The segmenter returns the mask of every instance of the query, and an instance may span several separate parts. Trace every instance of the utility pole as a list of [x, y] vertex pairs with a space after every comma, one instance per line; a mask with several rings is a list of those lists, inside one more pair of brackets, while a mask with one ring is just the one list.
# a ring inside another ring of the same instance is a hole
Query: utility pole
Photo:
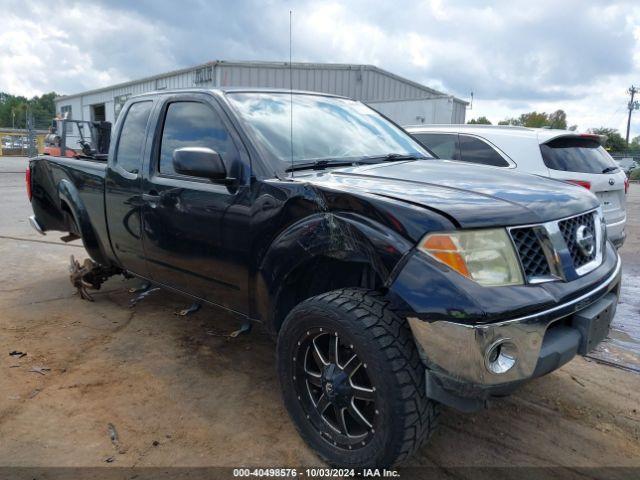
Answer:
[[26, 122], [28, 147], [27, 148], [27, 155], [30, 157], [36, 156], [37, 154], [35, 138], [34, 123], [33, 114], [27, 103], [27, 117]]
[[640, 102], [636, 101], [634, 103], [634, 98], [635, 94], [639, 92], [638, 88], [632, 85], [628, 90], [628, 93], [632, 96], [628, 104], [628, 111], [629, 109], [628, 117], [626, 133], [626, 147], [628, 148], [629, 144], [629, 140], [630, 126], [632, 111], [640, 108]]

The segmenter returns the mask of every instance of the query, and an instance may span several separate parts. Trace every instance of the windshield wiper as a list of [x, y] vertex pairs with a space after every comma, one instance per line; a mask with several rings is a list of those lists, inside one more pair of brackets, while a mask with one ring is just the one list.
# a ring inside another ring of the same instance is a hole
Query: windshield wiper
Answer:
[[410, 154], [390, 153], [385, 155], [374, 156], [363, 158], [363, 163], [375, 163], [380, 160], [387, 162], [395, 161], [416, 160], [430, 158], [422, 155]]
[[379, 157], [384, 161], [393, 161], [412, 160], [416, 160], [424, 158], [428, 158], [421, 155], [411, 154], [390, 153]]
[[415, 160], [430, 158], [421, 155], [393, 153], [389, 153], [390, 154], [376, 156], [357, 158], [350, 160], [340, 160], [336, 159], [332, 160], [325, 160], [327, 159], [305, 162], [299, 162], [284, 170], [288, 172], [303, 170], [323, 170], [330, 167], [351, 166], [374, 163], [381, 161], [392, 161]]
[[602, 170], [602, 172], [603, 174], [612, 172], [618, 170], [619, 167], [615, 166], [609, 166]]
[[323, 170], [329, 167], [352, 166], [358, 163], [357, 161], [349, 160], [350, 161], [340, 160], [316, 160], [318, 161], [306, 162], [301, 162], [290, 167], [284, 171], [288, 172], [311, 169], [309, 170]]

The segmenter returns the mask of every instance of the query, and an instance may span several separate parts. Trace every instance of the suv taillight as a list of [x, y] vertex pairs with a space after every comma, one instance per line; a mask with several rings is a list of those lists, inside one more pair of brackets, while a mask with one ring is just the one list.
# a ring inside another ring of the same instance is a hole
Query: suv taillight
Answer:
[[591, 186], [591, 184], [589, 181], [577, 180], [565, 180], [569, 183], [571, 183], [576, 185], [581, 186], [587, 189], [588, 190], [590, 190]]
[[624, 190], [625, 194], [627, 194], [629, 189], [629, 185], [630, 183], [629, 178], [625, 178], [624, 183]]
[[29, 166], [26, 170], [25, 177], [27, 195], [30, 202], [32, 198], [31, 177], [31, 171]]

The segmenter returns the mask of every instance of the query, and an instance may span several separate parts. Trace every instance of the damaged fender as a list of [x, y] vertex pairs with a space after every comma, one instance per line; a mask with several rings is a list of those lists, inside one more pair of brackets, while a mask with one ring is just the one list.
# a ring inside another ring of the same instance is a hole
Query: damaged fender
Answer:
[[336, 213], [322, 212], [307, 217], [293, 224], [278, 236], [272, 243], [259, 267], [259, 295], [264, 300], [257, 303], [258, 314], [274, 332], [279, 327], [273, 323], [277, 320], [275, 311], [284, 286], [289, 275], [313, 260], [322, 257], [348, 262], [364, 263], [370, 266], [383, 282], [387, 280], [397, 262], [412, 248], [413, 244], [392, 230], [361, 215], [347, 212]]

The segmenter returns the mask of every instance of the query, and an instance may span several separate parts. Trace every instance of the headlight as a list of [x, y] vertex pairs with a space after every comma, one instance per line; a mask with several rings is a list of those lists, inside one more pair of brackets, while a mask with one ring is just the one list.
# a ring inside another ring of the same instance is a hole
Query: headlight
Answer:
[[493, 286], [516, 285], [524, 283], [519, 263], [512, 243], [505, 229], [487, 229], [485, 230], [471, 230], [446, 233], [437, 233], [427, 234], [420, 242], [418, 248], [433, 258], [448, 266], [460, 274], [484, 286]]

